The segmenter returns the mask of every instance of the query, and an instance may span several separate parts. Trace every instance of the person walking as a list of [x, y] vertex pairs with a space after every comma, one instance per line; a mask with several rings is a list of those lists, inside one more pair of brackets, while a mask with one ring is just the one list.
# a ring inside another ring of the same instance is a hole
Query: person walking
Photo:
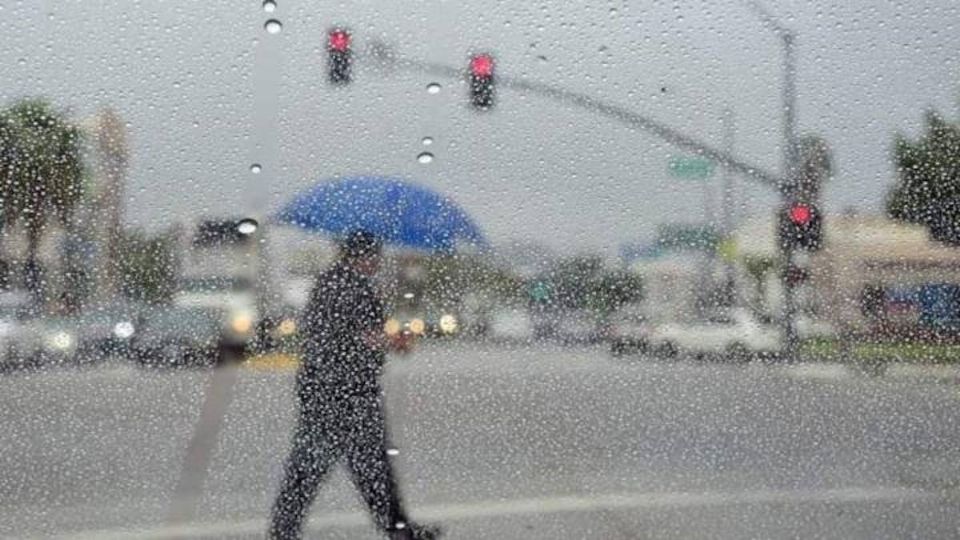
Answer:
[[338, 261], [317, 277], [302, 317], [303, 359], [295, 380], [299, 415], [280, 490], [272, 510], [269, 537], [276, 540], [299, 539], [311, 504], [325, 476], [336, 462], [345, 457], [353, 480], [379, 528], [392, 540], [430, 540], [440, 537], [440, 528], [413, 524], [406, 516], [387, 452], [388, 444], [380, 379], [385, 359], [384, 305], [371, 280], [381, 263], [382, 241], [367, 232], [353, 232], [340, 241]]

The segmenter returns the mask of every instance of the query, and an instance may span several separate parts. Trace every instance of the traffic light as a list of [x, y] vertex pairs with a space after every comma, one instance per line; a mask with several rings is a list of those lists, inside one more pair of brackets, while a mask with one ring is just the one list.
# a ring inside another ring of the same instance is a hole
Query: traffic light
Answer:
[[494, 59], [490, 54], [483, 53], [471, 57], [469, 65], [469, 76], [471, 104], [474, 108], [481, 110], [487, 110], [493, 105], [494, 99], [494, 68], [495, 64]]
[[815, 251], [820, 249], [822, 245], [822, 216], [819, 210], [813, 205], [805, 203], [790, 203], [781, 209], [779, 217], [779, 237], [781, 248], [785, 250], [798, 249], [809, 251]]
[[328, 41], [327, 45], [328, 57], [328, 65], [329, 79], [331, 83], [341, 85], [349, 83], [351, 78], [352, 56], [351, 44], [352, 38], [349, 32], [340, 28], [334, 28], [328, 34]]

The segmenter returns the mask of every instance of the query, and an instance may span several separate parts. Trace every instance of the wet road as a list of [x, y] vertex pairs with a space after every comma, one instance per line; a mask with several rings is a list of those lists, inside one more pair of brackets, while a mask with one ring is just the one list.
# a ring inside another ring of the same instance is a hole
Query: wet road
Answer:
[[[960, 385], [908, 378], [864, 378], [825, 366], [736, 366], [612, 359], [601, 349], [517, 348], [434, 345], [392, 362], [387, 378], [389, 412], [403, 487], [415, 518], [445, 522], [451, 538], [950, 538], [960, 536]], [[180, 471], [200, 412], [210, 372], [156, 372], [114, 365], [91, 370], [7, 375], [1, 378], [0, 536], [31, 538], [262, 538], [266, 513], [278, 482], [293, 417], [292, 370], [282, 365], [247, 366], [238, 371], [219, 436], [212, 440], [209, 474], [191, 473], [193, 487], [183, 493]], [[316, 538], [376, 538], [345, 473], [337, 469], [315, 503], [309, 534]], [[168, 520], [179, 481], [179, 508], [185, 508], [190, 521], [174, 525]]]

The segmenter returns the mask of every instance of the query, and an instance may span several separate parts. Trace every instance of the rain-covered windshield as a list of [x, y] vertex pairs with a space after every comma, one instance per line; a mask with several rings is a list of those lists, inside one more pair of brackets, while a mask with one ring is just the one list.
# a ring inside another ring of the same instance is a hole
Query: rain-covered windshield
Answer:
[[562, 2], [309, 2], [302, 0], [219, 0], [176, 2], [0, 0], [0, 538], [603, 538], [957, 538], [960, 532], [960, 193], [960, 4], [948, 0]]

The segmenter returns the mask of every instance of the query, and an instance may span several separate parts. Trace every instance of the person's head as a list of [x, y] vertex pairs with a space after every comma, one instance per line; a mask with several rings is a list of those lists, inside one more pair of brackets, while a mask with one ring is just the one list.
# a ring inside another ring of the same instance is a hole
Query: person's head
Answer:
[[364, 231], [355, 231], [344, 236], [339, 242], [339, 255], [340, 259], [365, 275], [374, 275], [378, 270], [380, 265], [383, 245], [381, 240], [374, 235]]

